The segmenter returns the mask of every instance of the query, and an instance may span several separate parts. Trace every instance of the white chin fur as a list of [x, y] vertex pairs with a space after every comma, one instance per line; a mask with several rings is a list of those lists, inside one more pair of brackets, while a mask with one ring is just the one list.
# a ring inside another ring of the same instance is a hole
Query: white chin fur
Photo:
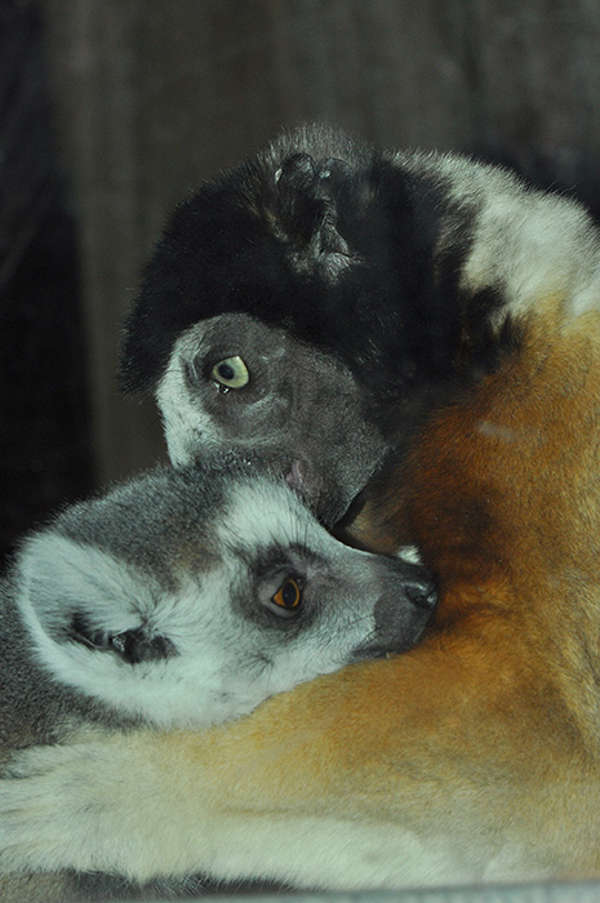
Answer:
[[417, 547], [410, 545], [399, 547], [395, 556], [406, 562], [411, 564], [420, 565], [422, 564], [421, 556]]

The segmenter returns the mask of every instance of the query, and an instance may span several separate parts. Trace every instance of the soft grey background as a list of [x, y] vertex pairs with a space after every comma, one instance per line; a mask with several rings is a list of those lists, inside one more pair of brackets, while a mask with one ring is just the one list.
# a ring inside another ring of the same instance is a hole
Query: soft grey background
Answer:
[[171, 206], [198, 181], [253, 152], [282, 127], [307, 119], [327, 119], [385, 145], [500, 150], [527, 164], [540, 158], [555, 161], [559, 176], [568, 183], [582, 156], [595, 159], [600, 137], [597, 102], [600, 85], [600, 5], [594, 0], [437, 0], [193, 0], [69, 0], [44, 0], [52, 92], [57, 102], [59, 151], [69, 173], [81, 231], [83, 290], [89, 340], [89, 361], [93, 399], [93, 443], [98, 476], [102, 481], [123, 475], [153, 459], [162, 449], [153, 408], [119, 398], [114, 381], [119, 325], [135, 291], [139, 270]]

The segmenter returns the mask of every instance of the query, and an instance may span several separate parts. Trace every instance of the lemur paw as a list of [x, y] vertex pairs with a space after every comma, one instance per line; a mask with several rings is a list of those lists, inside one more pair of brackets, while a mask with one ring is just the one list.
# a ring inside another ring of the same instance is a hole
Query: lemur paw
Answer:
[[134, 795], [135, 788], [127, 785], [127, 777], [114, 768], [110, 755], [110, 746], [99, 743], [79, 743], [74, 745], [36, 747], [19, 754], [13, 759], [0, 783], [0, 872], [51, 871], [67, 868], [127, 873], [127, 863], [135, 853], [137, 824], [129, 833], [123, 820], [131, 806], [123, 805], [125, 797]]

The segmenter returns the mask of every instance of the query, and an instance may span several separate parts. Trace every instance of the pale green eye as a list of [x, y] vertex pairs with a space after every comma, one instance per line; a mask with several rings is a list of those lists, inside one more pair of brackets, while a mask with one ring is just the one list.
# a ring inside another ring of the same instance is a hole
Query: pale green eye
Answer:
[[211, 378], [228, 389], [239, 389], [245, 387], [249, 382], [250, 378], [248, 370], [242, 358], [236, 355], [225, 359], [217, 363], [212, 369], [211, 374]]

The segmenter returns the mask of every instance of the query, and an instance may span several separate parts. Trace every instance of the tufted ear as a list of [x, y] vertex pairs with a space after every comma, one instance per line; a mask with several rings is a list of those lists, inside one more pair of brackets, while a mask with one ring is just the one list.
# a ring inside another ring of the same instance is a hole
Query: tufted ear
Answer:
[[284, 237], [294, 246], [296, 262], [300, 269], [317, 267], [333, 278], [353, 261], [348, 244], [338, 230], [338, 213], [337, 200], [342, 182], [349, 177], [349, 167], [343, 161], [332, 158], [317, 163], [308, 153], [296, 153], [287, 158], [275, 175], [279, 207], [279, 222]]
[[38, 647], [46, 651], [51, 650], [53, 660], [57, 649], [74, 643], [95, 651], [110, 651], [129, 663], [165, 657], [172, 652], [172, 644], [149, 627], [146, 622], [153, 609], [157, 589], [151, 578], [138, 572], [128, 564], [91, 545], [77, 542], [50, 528], [31, 536], [23, 544], [20, 555], [17, 603]]

